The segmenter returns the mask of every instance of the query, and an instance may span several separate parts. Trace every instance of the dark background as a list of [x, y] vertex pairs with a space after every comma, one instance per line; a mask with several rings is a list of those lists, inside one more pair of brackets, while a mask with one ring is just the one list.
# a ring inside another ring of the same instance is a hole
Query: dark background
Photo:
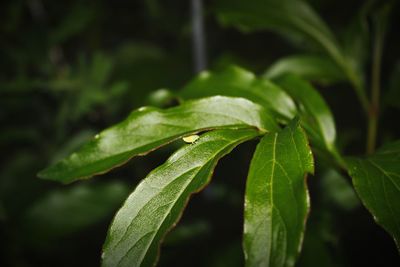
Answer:
[[[44, 167], [68, 154], [99, 131], [125, 118], [132, 109], [145, 105], [161, 105], [153, 91], [165, 87], [176, 93], [194, 76], [191, 43], [190, 2], [182, 0], [79, 1], [75, 0], [13, 0], [0, 3], [0, 159], [0, 237], [1, 243], [0, 266], [96, 266], [100, 265], [101, 247], [113, 215], [138, 182], [152, 169], [164, 161], [183, 141], [177, 142], [151, 154], [145, 158], [136, 158], [126, 165], [100, 177], [66, 186], [38, 179], [35, 174]], [[159, 266], [243, 266], [241, 243], [244, 186], [249, 162], [257, 142], [250, 142], [241, 146], [222, 160], [217, 168], [211, 185], [201, 193], [193, 196], [177, 228], [170, 233], [162, 247]], [[349, 184], [349, 179], [342, 173], [337, 173], [322, 161], [317, 166], [316, 176], [308, 177], [312, 206], [303, 250], [298, 266], [400, 266], [399, 255], [391, 237], [374, 223], [372, 216], [361, 206]], [[205, 1], [205, 15], [209, 69], [217, 69], [232, 63], [240, 65], [260, 74], [277, 59], [302, 50], [271, 32], [244, 34], [232, 28], [220, 27], [212, 8], [212, 1]], [[383, 56], [382, 85], [382, 119], [379, 130], [378, 144], [400, 137], [399, 117], [400, 57], [399, 13], [397, 4], [392, 13]], [[332, 86], [317, 85], [334, 112], [339, 134], [338, 143], [347, 155], [363, 154], [365, 131], [364, 119], [355, 96], [349, 85], [343, 82]], [[313, 0], [311, 4], [339, 36], [364, 1]]]

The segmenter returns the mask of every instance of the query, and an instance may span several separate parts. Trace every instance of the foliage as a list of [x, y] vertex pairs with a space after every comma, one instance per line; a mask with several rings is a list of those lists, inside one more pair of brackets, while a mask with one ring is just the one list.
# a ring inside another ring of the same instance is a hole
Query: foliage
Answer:
[[[188, 20], [176, 15], [183, 11], [156, 0], [147, 0], [122, 7], [114, 3], [99, 2], [90, 4], [76, 0], [57, 3], [42, 1], [16, 1], [5, 5], [7, 18], [0, 31], [6, 38], [0, 44], [4, 61], [0, 63], [0, 103], [8, 115], [0, 114], [2, 125], [0, 144], [10, 151], [1, 166], [0, 208], [1, 234], [7, 245], [3, 257], [4, 265], [33, 265], [86, 266], [101, 262], [103, 266], [260, 266], [349, 266], [368, 263], [382, 264], [382, 258], [399, 262], [400, 222], [400, 158], [398, 125], [390, 120], [398, 116], [398, 56], [386, 57], [385, 43], [387, 39], [398, 41], [389, 27], [398, 7], [393, 1], [370, 1], [349, 7], [348, 21], [324, 19], [312, 6], [324, 13], [337, 5], [335, 1], [310, 2], [298, 0], [220, 0], [206, 4], [209, 36], [218, 37], [218, 42], [209, 41], [211, 67], [187, 82], [190, 76]], [[126, 15], [143, 27], [126, 28]], [[39, 173], [40, 180], [33, 177], [37, 170], [47, 164]], [[290, 46], [275, 37], [275, 33], [283, 37]], [[389, 234], [382, 233], [373, 220]], [[118, 121], [133, 108], [125, 120]], [[29, 50], [24, 38], [31, 40]], [[105, 176], [89, 181], [95, 175]], [[177, 0], [175, 6], [185, 6]], [[111, 15], [111, 9], [121, 15]], [[60, 186], [52, 181], [68, 184]], [[89, 243], [79, 242], [83, 237]]]
[[366, 206], [374, 216], [377, 222], [383, 226], [393, 237], [398, 247], [400, 238], [398, 212], [399, 214], [399, 193], [400, 189], [399, 180], [399, 155], [400, 141], [387, 144], [373, 155], [365, 159], [352, 158], [347, 161], [350, 175], [353, 179], [353, 183], [356, 190]]

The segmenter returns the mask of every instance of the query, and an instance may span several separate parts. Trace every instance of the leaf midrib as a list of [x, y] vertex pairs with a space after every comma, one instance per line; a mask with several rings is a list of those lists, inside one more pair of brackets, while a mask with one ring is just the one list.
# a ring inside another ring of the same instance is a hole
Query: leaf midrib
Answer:
[[269, 234], [268, 255], [269, 259], [268, 260], [269, 264], [271, 264], [271, 257], [272, 247], [271, 243], [272, 237], [272, 229], [273, 221], [274, 215], [273, 217], [274, 202], [273, 189], [273, 185], [275, 173], [276, 150], [276, 143], [278, 135], [278, 133], [274, 133], [273, 147], [272, 152], [272, 158], [271, 160], [272, 164], [271, 168], [270, 187], [270, 210], [271, 222], [269, 226]]
[[[176, 204], [179, 199], [183, 196], [183, 194], [194, 181], [197, 176], [200, 172], [208, 167], [208, 164], [215, 162], [210, 168], [210, 170], [214, 170], [215, 166], [219, 159], [218, 155], [223, 154], [224, 150], [225, 151], [235, 144], [242, 142], [240, 141], [244, 141], [248, 138], [242, 138], [238, 140], [233, 140], [229, 142], [222, 148], [216, 153], [215, 152], [213, 157], [212, 157], [201, 166], [197, 168], [197, 171], [193, 173], [193, 175], [189, 178], [188, 179], [188, 183], [185, 183], [185, 186], [181, 192], [182, 192], [175, 200], [170, 203], [171, 204], [172, 204], [170, 208], [166, 214], [160, 222], [157, 229], [152, 237], [151, 241], [148, 244], [142, 255], [141, 263], [143, 259], [148, 251], [148, 249], [153, 243], [154, 239], [158, 232], [158, 231], [164, 223], [166, 218], [167, 218], [169, 213], [173, 208]], [[222, 139], [210, 141], [213, 142], [217, 142], [223, 140], [227, 140], [224, 138]], [[208, 143], [203, 143], [202, 145], [208, 144], [211, 142], [206, 142]], [[211, 172], [208, 177], [213, 174]]]
[[[145, 256], [148, 251], [149, 247], [153, 244], [155, 238], [158, 233], [160, 228], [164, 223], [166, 218], [177, 202], [183, 194], [192, 183], [198, 174], [204, 169], [209, 165], [207, 164], [220, 160], [217, 157], [227, 149], [235, 144], [246, 140], [248, 138], [244, 137], [238, 140], [233, 140], [228, 143], [222, 148], [215, 153], [213, 157], [210, 157], [210, 160], [208, 160], [201, 166], [197, 166], [190, 169], [184, 173], [174, 179], [164, 186], [165, 187], [178, 179], [183, 176], [187, 173], [197, 169], [189, 179], [188, 177], [188, 181], [183, 188], [182, 193], [173, 201], [169, 203], [170, 207], [163, 217], [158, 225], [157, 230], [152, 231], [153, 233], [151, 239], [146, 246], [146, 247], [141, 254], [141, 258], [140, 262], [142, 263]], [[134, 248], [134, 244], [127, 252], [124, 256], [119, 259], [117, 266], [128, 256], [130, 251]], [[123, 238], [131, 225], [130, 224], [125, 231], [125, 233], [122, 237], [117, 243], [114, 247], [113, 250], [122, 242], [123, 242], [124, 238]], [[211, 142], [217, 142], [228, 139], [222, 138], [221, 139], [209, 141], [202, 144], [203, 145], [207, 145]], [[133, 218], [131, 223], [136, 219], [140, 212], [146, 206], [144, 206], [138, 211], [138, 215]], [[161, 193], [160, 190], [155, 197]], [[216, 166], [214, 166], [209, 169], [212, 169]]]

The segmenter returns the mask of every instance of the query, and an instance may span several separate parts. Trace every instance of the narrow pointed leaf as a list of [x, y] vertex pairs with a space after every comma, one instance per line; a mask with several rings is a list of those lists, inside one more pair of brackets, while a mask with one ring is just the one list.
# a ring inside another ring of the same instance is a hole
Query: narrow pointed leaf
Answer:
[[283, 58], [279, 60], [269, 67], [264, 76], [265, 78], [269, 79], [273, 79], [281, 76], [287, 74], [294, 74], [299, 76], [307, 80], [310, 80], [328, 84], [347, 80], [342, 70], [329, 58], [325, 56], [316, 54], [301, 54], [299, 55], [294, 55]]
[[375, 154], [366, 158], [349, 158], [347, 162], [349, 174], [351, 177], [357, 193], [366, 207], [372, 214], [377, 223], [381, 225], [385, 230], [391, 234], [395, 241], [400, 252], [400, 141], [398, 141], [387, 145], [381, 149]]
[[180, 137], [201, 131], [219, 128], [256, 128], [262, 131], [277, 130], [275, 122], [265, 109], [254, 103], [242, 98], [236, 98], [216, 96], [199, 100], [185, 102], [179, 106], [163, 110], [150, 107], [138, 109], [131, 113], [129, 117], [120, 123], [96, 135], [93, 139], [72, 155], [39, 173], [39, 177], [66, 183], [105, 172], [114, 167], [122, 164], [134, 156], [145, 154]]
[[337, 41], [331, 31], [326, 24], [311, 7], [306, 1], [296, 0], [254, 0], [250, 1], [234, 0], [219, 0], [216, 4], [216, 11], [221, 22], [226, 25], [232, 25], [237, 26], [244, 31], [248, 31], [271, 30], [283, 35], [299, 43], [304, 42], [321, 47], [340, 65], [343, 63], [343, 56]]
[[313, 88], [311, 84], [299, 77], [294, 75], [286, 75], [276, 80], [277, 83], [298, 103], [300, 115], [302, 119], [303, 126], [307, 131], [310, 136], [313, 145], [323, 148], [331, 152], [335, 150], [336, 129], [332, 113], [330, 109], [325, 101], [315, 88]]
[[370, 54], [370, 44], [371, 40], [370, 31], [370, 26], [368, 22], [369, 17], [374, 5], [372, 4], [376, 1], [370, 0], [363, 2], [361, 7], [353, 17], [350, 22], [345, 28], [342, 40], [343, 48], [344, 53], [349, 63], [362, 79], [364, 84], [364, 77], [362, 77], [363, 70]]
[[182, 97], [187, 99], [192, 98], [198, 98], [215, 95], [221, 95], [246, 98], [271, 110], [276, 115], [284, 119], [292, 119], [296, 113], [296, 107], [293, 101], [287, 93], [276, 85], [265, 79], [259, 79], [252, 73], [246, 70], [236, 66], [230, 66], [219, 72], [214, 72], [204, 71], [184, 88], [181, 93]]
[[103, 266], [153, 266], [158, 256], [158, 249], [161, 241], [170, 228], [174, 226], [178, 221], [190, 195], [202, 189], [209, 181], [217, 161], [240, 143], [253, 138], [259, 134], [256, 130], [246, 129], [239, 130], [215, 130], [202, 135], [195, 143], [184, 146], [173, 155], [162, 165], [149, 174], [138, 186], [118, 212], [109, 230], [108, 236], [104, 246], [103, 261]]
[[228, 25], [234, 25], [245, 31], [271, 30], [290, 39], [304, 47], [304, 43], [308, 45], [309, 50], [321, 52], [325, 52], [345, 74], [361, 101], [363, 108], [367, 108], [368, 101], [365, 95], [365, 91], [362, 77], [353, 63], [353, 59], [346, 54], [327, 25], [312, 8], [307, 1], [299, 0], [254, 0], [250, 1], [234, 0], [218, 0], [216, 4], [216, 11], [222, 23]]
[[313, 173], [314, 168], [312, 155], [305, 134], [299, 125], [298, 120], [294, 120], [281, 132], [268, 134], [261, 139], [252, 160], [247, 181], [245, 201], [244, 246], [246, 266], [269, 266], [273, 267], [286, 266], [293, 266], [300, 251], [305, 227], [305, 223], [309, 209], [309, 198], [305, 180], [306, 173]]

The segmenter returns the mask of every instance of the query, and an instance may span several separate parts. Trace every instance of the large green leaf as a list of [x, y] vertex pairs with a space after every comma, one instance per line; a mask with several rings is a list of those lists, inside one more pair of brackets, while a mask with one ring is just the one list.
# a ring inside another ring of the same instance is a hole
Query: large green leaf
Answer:
[[327, 104], [315, 88], [313, 88], [311, 84], [297, 76], [293, 75], [286, 75], [276, 80], [279, 85], [291, 95], [294, 100], [299, 104], [299, 111], [302, 119], [303, 125], [310, 137], [313, 144], [321, 148], [323, 148], [329, 151], [335, 151], [335, 147], [336, 131], [333, 116]]
[[199, 100], [185, 102], [179, 106], [163, 110], [150, 107], [141, 108], [132, 112], [126, 120], [96, 135], [93, 139], [72, 155], [39, 173], [40, 178], [51, 179], [66, 183], [108, 171], [111, 168], [122, 164], [134, 156], [143, 155], [161, 146], [186, 135], [201, 131], [219, 128], [256, 128], [263, 132], [277, 129], [276, 123], [266, 110], [250, 101], [242, 98], [236, 98], [216, 96]]
[[400, 141], [398, 141], [387, 145], [381, 149], [375, 154], [366, 158], [351, 158], [347, 160], [349, 174], [352, 178], [356, 190], [363, 203], [372, 214], [377, 223], [380, 225], [393, 236], [399, 250], [400, 250]]
[[257, 79], [254, 74], [239, 67], [235, 66], [230, 66], [219, 72], [212, 72], [204, 71], [195, 79], [184, 88], [181, 93], [181, 96], [185, 98], [198, 98], [215, 95], [223, 95], [237, 97], [244, 97], [269, 109], [279, 116], [284, 119], [292, 119], [296, 113], [296, 108], [293, 101], [287, 93], [280, 88], [269, 81], [262, 79]]
[[306, 173], [312, 173], [314, 169], [312, 154], [305, 135], [297, 119], [280, 132], [268, 134], [263, 137], [257, 148], [251, 163], [246, 189], [245, 204], [244, 243], [246, 266], [293, 266], [300, 250], [305, 227], [305, 223], [309, 208], [309, 198], [305, 180]]
[[169, 158], [167, 162], [150, 173], [137, 187], [117, 214], [112, 224], [104, 247], [103, 260], [103, 266], [153, 266], [157, 258], [159, 245], [167, 231], [176, 224], [191, 194], [202, 189], [209, 181], [217, 161], [240, 143], [253, 138], [260, 134], [255, 130], [250, 129], [232, 130], [215, 130], [204, 134], [194, 144], [186, 145]]
[[359, 98], [364, 109], [366, 110], [368, 106], [368, 101], [360, 74], [352, 63], [350, 58], [343, 51], [332, 32], [325, 23], [311, 7], [306, 1], [298, 0], [254, 0], [250, 1], [234, 0], [218, 0], [216, 4], [216, 9], [221, 22], [224, 24], [237, 26], [245, 31], [271, 30], [288, 37], [302, 44], [305, 43], [320, 47], [336, 64], [343, 72], [352, 85]]
[[219, 0], [216, 4], [216, 9], [221, 22], [228, 25], [234, 25], [240, 27], [243, 31], [272, 30], [296, 40], [317, 44], [329, 53], [336, 62], [343, 62], [343, 57], [336, 40], [332, 33], [326, 24], [310, 6], [306, 1], [294, 0], [254, 0], [250, 1], [234, 0]]
[[333, 83], [346, 80], [345, 76], [341, 69], [329, 58], [325, 56], [321, 55], [313, 54], [302, 54], [298, 55], [294, 55], [282, 58], [269, 67], [264, 75], [265, 78], [271, 79], [276, 78], [282, 75], [289, 74], [295, 74], [307, 80], [317, 81], [323, 83]]

